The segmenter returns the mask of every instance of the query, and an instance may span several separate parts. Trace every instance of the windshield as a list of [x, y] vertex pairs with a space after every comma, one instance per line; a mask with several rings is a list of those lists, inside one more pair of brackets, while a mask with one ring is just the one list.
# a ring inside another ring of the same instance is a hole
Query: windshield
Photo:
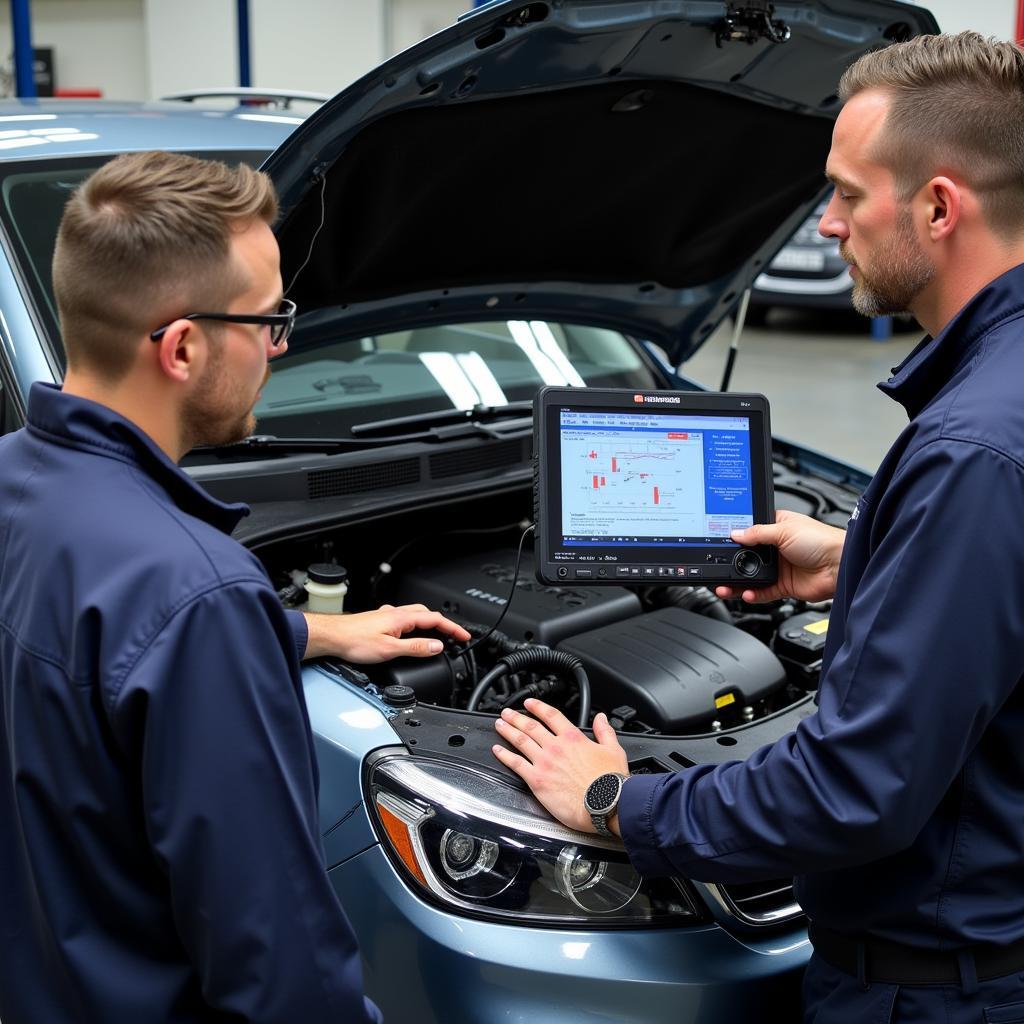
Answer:
[[514, 401], [530, 400], [541, 385], [624, 387], [646, 390], [658, 386], [651, 369], [643, 362], [634, 344], [620, 332], [603, 328], [534, 320], [503, 320], [431, 326], [331, 342], [313, 347], [303, 345], [299, 329], [287, 353], [271, 362], [273, 373], [255, 410], [260, 431], [286, 437], [346, 437], [352, 425], [446, 409], [470, 409], [477, 405], [500, 406]]

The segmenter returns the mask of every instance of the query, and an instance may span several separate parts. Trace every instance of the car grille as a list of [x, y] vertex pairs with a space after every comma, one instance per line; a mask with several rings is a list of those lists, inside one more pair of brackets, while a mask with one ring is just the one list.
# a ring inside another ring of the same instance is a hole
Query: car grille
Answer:
[[798, 918], [802, 915], [802, 910], [796, 900], [792, 879], [747, 883], [706, 885], [714, 899], [731, 915], [746, 925], [763, 926], [778, 924]]

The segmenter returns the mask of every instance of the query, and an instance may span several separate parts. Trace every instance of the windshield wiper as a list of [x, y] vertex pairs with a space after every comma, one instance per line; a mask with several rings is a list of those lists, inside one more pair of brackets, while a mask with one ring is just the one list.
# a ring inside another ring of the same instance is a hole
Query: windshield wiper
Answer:
[[[350, 429], [354, 437], [366, 437], [370, 435], [398, 431], [397, 437], [410, 436], [403, 433], [406, 428], [429, 426], [433, 428], [427, 432], [433, 435], [437, 434], [439, 440], [449, 436], [461, 436], [469, 432], [483, 433], [493, 436], [501, 432], [488, 426], [503, 420], [518, 420], [532, 415], [532, 401], [518, 401], [499, 406], [490, 406], [479, 404], [469, 409], [453, 409], [428, 412], [355, 425]], [[453, 434], [437, 429], [446, 425], [469, 429]]]
[[[453, 438], [480, 435], [497, 438], [508, 438], [532, 428], [532, 401], [523, 401], [497, 407], [477, 406], [469, 410], [444, 410], [356, 425], [351, 428], [352, 437], [342, 438], [317, 437], [309, 438], [294, 438], [263, 434], [252, 435], [240, 441], [225, 445], [197, 447], [190, 454], [200, 455], [209, 454], [226, 457], [267, 452], [281, 455], [308, 453], [332, 454], [348, 450], [390, 446], [413, 441], [441, 442]], [[504, 430], [496, 424], [507, 420]], [[402, 429], [425, 426], [427, 429]]]

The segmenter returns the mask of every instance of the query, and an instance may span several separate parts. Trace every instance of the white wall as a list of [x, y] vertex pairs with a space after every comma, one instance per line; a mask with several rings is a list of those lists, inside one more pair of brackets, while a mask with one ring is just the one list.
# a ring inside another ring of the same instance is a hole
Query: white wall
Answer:
[[147, 63], [146, 80], [139, 98], [156, 98], [176, 92], [205, 87], [237, 85], [238, 79], [236, 4], [227, 0], [145, 0], [143, 15]]
[[450, 24], [473, 7], [472, 0], [390, 0], [390, 24], [386, 42], [390, 53], [396, 53], [431, 35]]
[[250, 29], [253, 84], [266, 87], [285, 87], [333, 94], [376, 65], [384, 58], [384, 0], [290, 0], [286, 6], [275, 0], [250, 0]]
[[919, 0], [918, 6], [924, 6], [934, 14], [942, 31], [955, 32], [970, 29], [1002, 39], [1011, 39], [1016, 31], [1017, 7], [1015, 0], [975, 0], [969, 3], [962, 0]]
[[[251, 73], [253, 85], [269, 88], [288, 88], [333, 94], [389, 56], [449, 23], [471, 6], [471, 0], [290, 0], [286, 6], [277, 0], [250, 0]], [[146, 96], [153, 97], [188, 89], [238, 84], [236, 5], [233, 0], [144, 0], [149, 59]]]

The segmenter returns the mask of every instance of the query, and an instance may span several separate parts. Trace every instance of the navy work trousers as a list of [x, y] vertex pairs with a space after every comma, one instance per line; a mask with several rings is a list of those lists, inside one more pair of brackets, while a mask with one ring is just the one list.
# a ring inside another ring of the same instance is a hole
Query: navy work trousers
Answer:
[[833, 967], [815, 953], [808, 964], [803, 984], [804, 1024], [1024, 1024], [1024, 971], [970, 985], [901, 985], [871, 982], [865, 985], [857, 978]]

